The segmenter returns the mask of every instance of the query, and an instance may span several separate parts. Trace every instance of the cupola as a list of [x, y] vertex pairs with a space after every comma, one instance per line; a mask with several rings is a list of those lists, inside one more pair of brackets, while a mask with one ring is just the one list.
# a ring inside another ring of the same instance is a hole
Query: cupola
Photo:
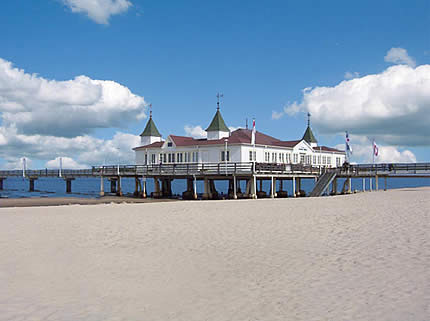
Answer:
[[207, 134], [207, 139], [210, 140], [218, 140], [230, 136], [230, 131], [226, 125], [224, 120], [220, 112], [219, 99], [219, 98], [223, 96], [219, 94], [217, 96], [218, 100], [217, 105], [217, 111], [211, 122], [209, 126], [206, 130]]
[[145, 128], [143, 132], [140, 134], [142, 147], [151, 144], [155, 142], [160, 142], [162, 141], [161, 137], [162, 137], [157, 128], [152, 118], [152, 105], [150, 105], [150, 116]]
[[310, 147], [317, 147], [317, 141], [311, 129], [310, 124], [310, 120], [311, 114], [309, 113], [307, 114], [308, 118], [308, 125], [303, 137], [302, 140], [304, 140], [312, 146]]

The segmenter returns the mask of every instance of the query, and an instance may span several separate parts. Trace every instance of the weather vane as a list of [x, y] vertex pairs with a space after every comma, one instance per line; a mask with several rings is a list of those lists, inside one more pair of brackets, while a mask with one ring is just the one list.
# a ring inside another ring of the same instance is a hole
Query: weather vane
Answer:
[[150, 112], [150, 118], [152, 118], [152, 102], [149, 106]]
[[308, 117], [308, 126], [310, 126], [310, 119], [311, 115], [308, 111], [307, 115]]
[[220, 108], [220, 98], [223, 98], [224, 97], [222, 93], [217, 93], [216, 98], [217, 96], [217, 110], [221, 109]]

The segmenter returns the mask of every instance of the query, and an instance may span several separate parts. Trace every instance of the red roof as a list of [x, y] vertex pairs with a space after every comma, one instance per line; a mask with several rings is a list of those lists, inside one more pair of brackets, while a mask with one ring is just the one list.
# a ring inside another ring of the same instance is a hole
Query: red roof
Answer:
[[[220, 145], [225, 145], [225, 138], [214, 140], [200, 139], [196, 139], [191, 137], [171, 135], [169, 136], [177, 147], [190, 146]], [[292, 148], [298, 144], [302, 140], [287, 141], [283, 141], [260, 132], [256, 131], [256, 145], [266, 145], [271, 146], [288, 147]], [[228, 144], [251, 144], [252, 131], [248, 129], [241, 129], [236, 130], [232, 132], [230, 137], [228, 137]], [[149, 145], [138, 147], [133, 149], [154, 148], [161, 147], [164, 142], [156, 142]], [[322, 146], [321, 149], [325, 151], [343, 152], [329, 147]]]

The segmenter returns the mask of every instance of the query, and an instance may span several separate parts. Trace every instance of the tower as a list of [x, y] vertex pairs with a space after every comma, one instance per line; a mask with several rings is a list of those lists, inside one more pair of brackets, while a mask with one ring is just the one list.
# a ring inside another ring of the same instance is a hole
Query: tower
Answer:
[[230, 131], [226, 125], [224, 120], [220, 112], [220, 97], [223, 97], [223, 95], [218, 93], [217, 96], [217, 111], [209, 126], [206, 130], [207, 134], [207, 139], [210, 140], [216, 140], [231, 136], [230, 135]]
[[312, 146], [310, 147], [317, 147], [317, 141], [311, 129], [310, 124], [310, 119], [311, 115], [308, 111], [307, 117], [308, 115], [308, 125], [306, 130], [303, 136], [302, 140], [304, 140]]
[[140, 134], [142, 147], [143, 146], [148, 145], [153, 143], [156, 142], [161, 142], [161, 135], [158, 130], [152, 118], [152, 103], [150, 106], [150, 116], [148, 121], [143, 132]]

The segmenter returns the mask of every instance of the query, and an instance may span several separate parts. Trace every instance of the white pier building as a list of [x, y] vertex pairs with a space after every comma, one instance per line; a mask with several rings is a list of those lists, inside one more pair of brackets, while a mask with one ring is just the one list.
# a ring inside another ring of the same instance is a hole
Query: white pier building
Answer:
[[297, 140], [285, 141], [278, 139], [257, 131], [255, 133], [255, 145], [252, 141], [253, 130], [241, 128], [230, 132], [222, 116], [218, 106], [216, 113], [212, 121], [206, 130], [208, 138], [198, 139], [170, 134], [164, 141], [152, 118], [152, 112], [144, 130], [141, 135], [141, 146], [134, 148], [136, 159], [136, 165], [147, 165], [193, 163], [203, 164], [212, 163], [223, 163], [227, 162], [236, 163], [254, 162], [259, 163], [282, 164], [300, 164], [318, 167], [340, 167], [345, 161], [345, 151], [323, 146], [319, 146], [310, 126], [310, 118], [308, 118], [308, 125], [302, 138]]

